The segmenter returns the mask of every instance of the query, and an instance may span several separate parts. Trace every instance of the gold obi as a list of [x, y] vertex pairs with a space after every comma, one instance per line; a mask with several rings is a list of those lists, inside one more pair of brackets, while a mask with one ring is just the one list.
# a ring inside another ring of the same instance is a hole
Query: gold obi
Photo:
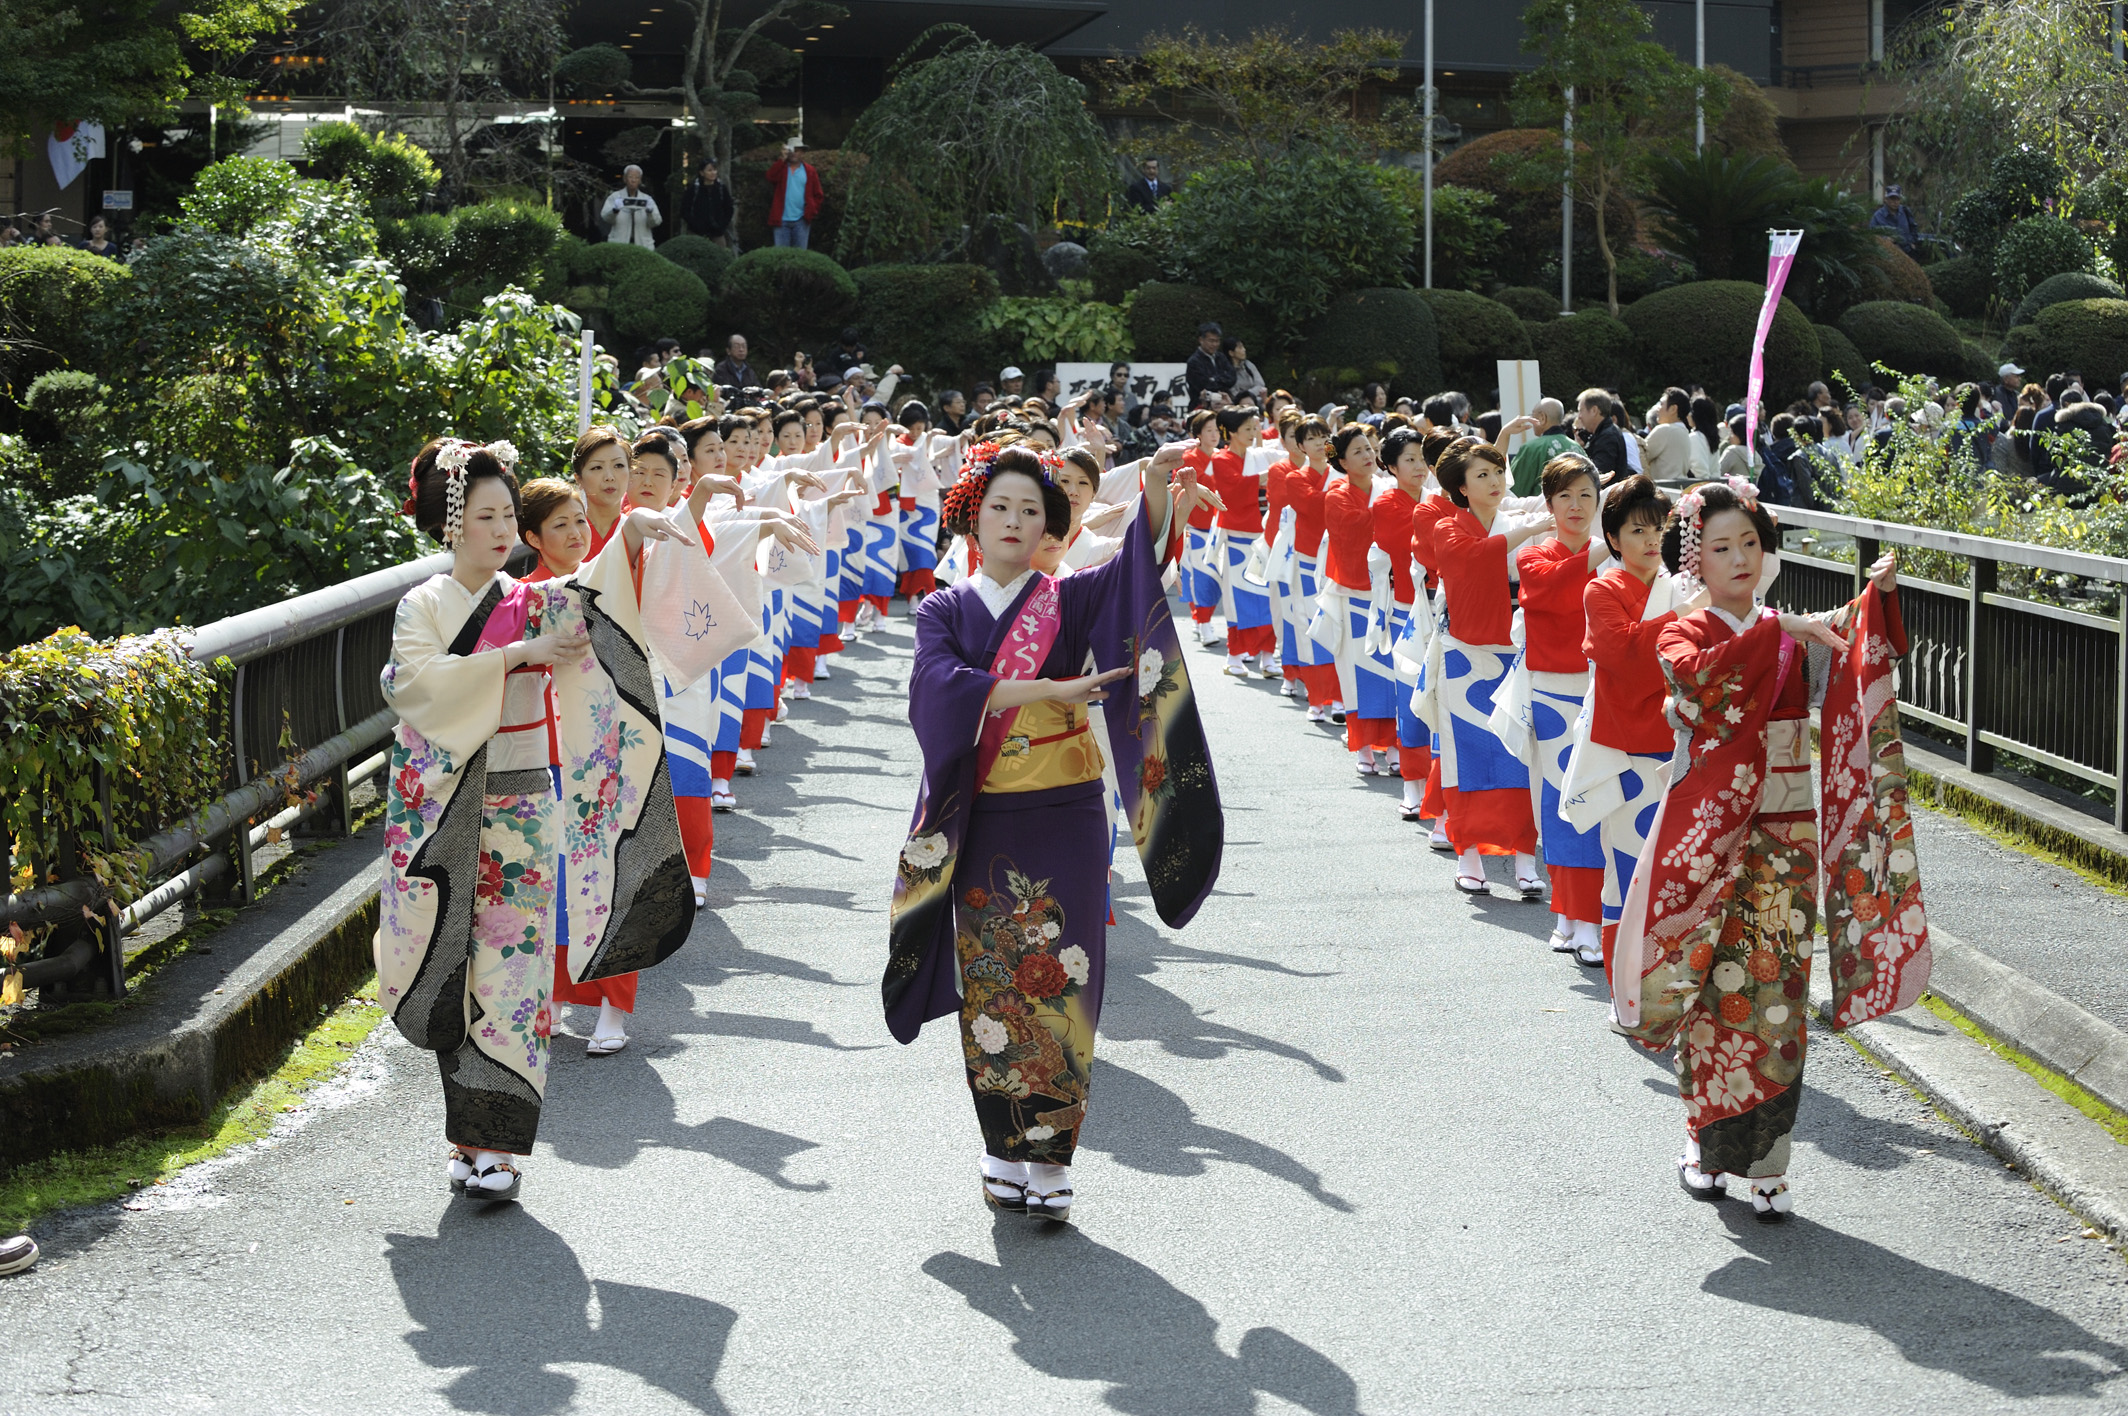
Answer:
[[1018, 708], [990, 772], [978, 789], [983, 792], [1027, 792], [1076, 785], [1102, 778], [1104, 762], [1091, 729], [1088, 706], [1074, 703], [1042, 702]]

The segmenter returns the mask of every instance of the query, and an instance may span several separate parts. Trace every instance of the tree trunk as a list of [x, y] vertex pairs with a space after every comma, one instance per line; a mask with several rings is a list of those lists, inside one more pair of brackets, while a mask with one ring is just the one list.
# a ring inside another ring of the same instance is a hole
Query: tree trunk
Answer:
[[1600, 253], [1605, 264], [1607, 276], [1607, 303], [1609, 312], [1615, 319], [1620, 312], [1617, 290], [1617, 261], [1607, 236], [1606, 206], [1610, 185], [1609, 174], [1600, 169], [1595, 188], [1595, 229]]

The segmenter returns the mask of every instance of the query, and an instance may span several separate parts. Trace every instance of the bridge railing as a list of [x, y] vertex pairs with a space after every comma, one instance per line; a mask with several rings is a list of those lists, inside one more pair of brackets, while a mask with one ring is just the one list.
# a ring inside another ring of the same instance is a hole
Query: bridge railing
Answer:
[[[125, 993], [125, 938], [188, 897], [207, 890], [241, 904], [255, 895], [254, 853], [286, 833], [347, 834], [352, 830], [351, 788], [385, 768], [394, 715], [384, 704], [379, 679], [389, 657], [395, 606], [412, 587], [451, 567], [448, 553], [441, 553], [206, 625], [186, 634], [190, 657], [202, 665], [225, 659], [235, 668], [219, 700], [218, 739], [228, 745], [224, 794], [169, 823], [139, 845], [147, 858], [148, 888], [119, 910], [99, 881], [78, 876], [8, 896], [0, 906], [0, 925], [56, 924], [39, 957], [23, 966], [24, 984], [49, 999]], [[109, 785], [98, 782], [108, 816]]]
[[[2128, 587], [2128, 559], [1794, 508], [1780, 507], [1783, 567], [1770, 596], [1783, 609], [1816, 613], [1834, 608], [1856, 594], [1867, 567], [1889, 546], [1927, 552], [1933, 565], [1964, 565], [1964, 585], [1922, 577], [1902, 564], [1899, 598], [1912, 649], [1899, 670], [1901, 713], [1961, 746], [1968, 769], [1992, 772], [2002, 750], [2113, 791], [2113, 825], [2128, 830], [2128, 589], [2117, 595], [2115, 612], [2104, 614], [2004, 592], [2039, 575]], [[1844, 542], [1854, 546], [1852, 562], [1826, 554]]]

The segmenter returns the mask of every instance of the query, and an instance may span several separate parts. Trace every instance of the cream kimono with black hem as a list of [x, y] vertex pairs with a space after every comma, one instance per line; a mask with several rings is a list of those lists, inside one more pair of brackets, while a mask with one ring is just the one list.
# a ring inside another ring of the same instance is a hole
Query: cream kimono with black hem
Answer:
[[[399, 606], [382, 693], [397, 714], [387, 787], [386, 866], [376, 950], [381, 1002], [407, 1040], [440, 1056], [448, 1140], [469, 1148], [528, 1154], [536, 1136], [548, 1060], [556, 910], [566, 910], [573, 981], [584, 982], [648, 968], [678, 950], [692, 926], [694, 905], [665, 756], [648, 641], [622, 537], [568, 579], [526, 584], [499, 573], [478, 598], [450, 575], [439, 575], [410, 591]], [[552, 671], [554, 750], [550, 755], [548, 673], [534, 669], [504, 673], [503, 646], [549, 633], [588, 633], [592, 653]]]

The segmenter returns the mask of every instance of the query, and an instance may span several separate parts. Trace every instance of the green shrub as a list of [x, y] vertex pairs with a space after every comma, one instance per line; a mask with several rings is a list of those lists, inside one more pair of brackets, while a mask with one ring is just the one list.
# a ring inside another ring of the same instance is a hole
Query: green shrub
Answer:
[[857, 324], [879, 368], [896, 362], [930, 388], [944, 387], [965, 372], [995, 365], [992, 340], [982, 331], [982, 314], [999, 299], [998, 279], [987, 267], [971, 264], [883, 264], [860, 267], [851, 272], [859, 294]]
[[[1741, 397], [1746, 387], [1750, 352], [1765, 291], [1760, 283], [1745, 281], [1701, 281], [1672, 287], [1644, 297], [1622, 311], [1622, 319], [1634, 334], [1640, 374], [1645, 380], [1679, 386], [1703, 385], [1718, 404]], [[1801, 397], [1818, 377], [1823, 357], [1814, 329], [1798, 307], [1783, 298], [1768, 334], [1765, 352], [1765, 396], [1775, 407]]]
[[271, 158], [238, 155], [215, 163], [199, 172], [192, 191], [180, 200], [180, 208], [185, 220], [224, 235], [244, 236], [260, 223], [287, 213], [301, 179], [290, 165]]
[[1965, 380], [1978, 383], [1993, 383], [1996, 379], [2000, 360], [1983, 345], [1971, 339], [1965, 339], [1962, 343], [1965, 366], [1963, 376]]
[[1088, 244], [1088, 274], [1092, 281], [1095, 299], [1118, 305], [1131, 291], [1160, 278], [1161, 270], [1158, 259], [1142, 245], [1121, 238], [1114, 232], [1104, 231], [1093, 236]]
[[1821, 352], [1821, 378], [1837, 391], [1836, 375], [1844, 379], [1856, 394], [1877, 382], [1870, 365], [1847, 335], [1834, 326], [1819, 324], [1812, 326], [1819, 339]]
[[693, 272], [712, 293], [721, 290], [723, 279], [735, 257], [728, 245], [689, 232], [658, 244], [655, 254]]
[[2123, 286], [2096, 275], [2084, 272], [2068, 272], [2048, 277], [2035, 285], [2017, 305], [2009, 321], [2011, 327], [2032, 323], [2043, 309], [2060, 302], [2090, 299], [2124, 299]]
[[415, 141], [401, 134], [373, 136], [351, 122], [333, 122], [314, 125], [304, 133], [304, 156], [313, 177], [342, 181], [363, 198], [374, 220], [410, 215], [435, 188], [441, 175], [437, 165]]
[[1343, 291], [1400, 282], [1412, 237], [1413, 215], [1403, 198], [1400, 183], [1380, 167], [1344, 158], [1314, 154], [1289, 156], [1263, 173], [1247, 161], [1229, 161], [1196, 172], [1155, 215], [1153, 224], [1168, 235], [1171, 265], [1188, 280], [1228, 291], [1265, 315], [1279, 335], [1293, 335]]
[[1218, 322], [1226, 335], [1239, 337], [1253, 349], [1263, 346], [1263, 324], [1242, 303], [1221, 291], [1201, 286], [1154, 281], [1141, 287], [1130, 314], [1130, 329], [1138, 358], [1150, 362], [1176, 362], [1185, 360], [1197, 348], [1198, 326], [1207, 321]]
[[92, 367], [97, 361], [95, 331], [100, 315], [122, 296], [131, 283], [130, 269], [106, 258], [70, 248], [21, 246], [0, 250], [0, 375], [8, 392], [26, 385], [35, 373], [58, 364], [77, 368]]
[[848, 322], [858, 300], [858, 289], [849, 272], [821, 252], [792, 248], [761, 247], [740, 255], [727, 271], [721, 293], [721, 313], [737, 331], [780, 357], [807, 341], [833, 336]]
[[2090, 241], [2076, 225], [2062, 218], [2049, 215], [2035, 215], [2016, 222], [2002, 236], [1995, 249], [1994, 271], [2000, 292], [2005, 298], [2020, 298], [2050, 276], [2071, 272], [2088, 272], [2094, 268], [2094, 252]]
[[[1561, 188], [1551, 164], [1561, 150], [1560, 134], [1551, 129], [1507, 129], [1486, 134], [1462, 145], [1435, 165], [1435, 185], [1452, 185], [1491, 193], [1496, 201], [1491, 213], [1505, 223], [1507, 235], [1495, 258], [1496, 273], [1511, 283], [1535, 284], [1549, 267], [1555, 270], [1561, 246]], [[1616, 249], [1635, 228], [1636, 214], [1632, 200], [1623, 189], [1614, 188], [1607, 203], [1607, 228]], [[1593, 251], [1594, 208], [1576, 199], [1574, 218], [1578, 246], [1585, 238]], [[1596, 288], [1582, 285], [1577, 272], [1577, 288]]]
[[1128, 360], [1134, 353], [1125, 309], [1119, 306], [1069, 297], [1007, 296], [986, 307], [979, 320], [984, 332], [997, 334], [1003, 341], [1007, 355], [1026, 365], [1049, 364], [1061, 360], [1092, 361]]
[[[823, 188], [823, 203], [809, 233], [809, 249], [823, 253], [836, 251], [852, 186], [870, 160], [865, 154], [847, 149], [809, 150], [806, 160], [819, 174]], [[768, 172], [783, 152], [779, 144], [735, 154], [726, 175], [735, 197], [734, 224], [743, 245], [750, 246], [770, 240]], [[774, 198], [781, 200], [780, 188]]]
[[1886, 237], [1879, 236], [1874, 239], [1875, 250], [1861, 270], [1860, 301], [1892, 300], [1926, 306], [1930, 305], [1934, 295], [1930, 277], [1921, 266]]
[[699, 343], [706, 334], [711, 292], [695, 274], [674, 263], [659, 259], [652, 251], [626, 243], [597, 244], [590, 265], [605, 276], [605, 309], [613, 333], [624, 339], [646, 344], [669, 336], [686, 345]]
[[1494, 292], [1492, 298], [1510, 309], [1526, 323], [1536, 324], [1558, 319], [1562, 313], [1558, 293], [1527, 286], [1508, 286]]
[[2005, 352], [2035, 378], [2069, 369], [2080, 370], [2085, 380], [2084, 388], [2091, 392], [2118, 388], [2121, 374], [2128, 369], [2128, 300], [2099, 298], [2054, 303], [2039, 313], [2031, 324], [2014, 327], [2006, 338]]
[[1498, 384], [1497, 360], [1531, 358], [1531, 343], [1528, 329], [1509, 307], [1473, 292], [1437, 289], [1416, 292], [1432, 309], [1438, 336], [1442, 375], [1448, 387], [1463, 391], [1481, 403]]
[[451, 213], [450, 262], [462, 303], [469, 299], [468, 290], [488, 295], [510, 285], [529, 288], [537, 283], [564, 230], [560, 217], [549, 208], [515, 200], [498, 199], [458, 208]]
[[378, 223], [379, 250], [394, 266], [410, 300], [441, 298], [450, 284], [452, 221], [446, 213], [421, 213], [410, 216], [384, 219]]
[[1327, 398], [1344, 389], [1378, 380], [1389, 383], [1393, 397], [1424, 398], [1443, 387], [1438, 331], [1431, 306], [1415, 291], [1398, 288], [1370, 288], [1341, 295], [1308, 328], [1298, 354], [1299, 371], [1312, 392]]
[[1534, 356], [1539, 362], [1542, 393], [1561, 400], [1571, 410], [1581, 390], [1596, 386], [1630, 388], [1637, 382], [1637, 346], [1632, 330], [1605, 310], [1596, 307], [1528, 326]]
[[1963, 377], [1966, 366], [1962, 335], [1941, 316], [1930, 309], [1897, 301], [1872, 301], [1855, 305], [1842, 316], [1840, 327], [1867, 361], [1886, 364], [1900, 373], [1919, 374], [1954, 381]]
[[1926, 273], [1932, 288], [1954, 316], [1962, 318], [1980, 318], [1985, 314], [1988, 301], [1995, 292], [1992, 270], [1974, 255], [1961, 255], [1927, 266]]

